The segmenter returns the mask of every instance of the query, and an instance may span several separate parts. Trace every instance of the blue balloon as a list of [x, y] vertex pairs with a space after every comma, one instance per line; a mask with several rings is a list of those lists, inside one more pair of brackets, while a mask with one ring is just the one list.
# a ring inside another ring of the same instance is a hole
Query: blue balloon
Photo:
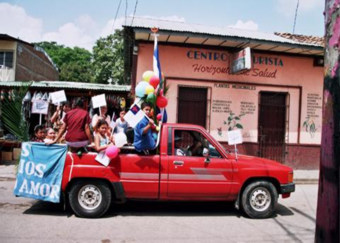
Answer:
[[140, 81], [137, 85], [135, 89], [135, 92], [136, 96], [140, 97], [140, 98], [144, 97], [146, 93], [145, 92], [146, 88], [149, 84], [148, 82], [144, 81]]

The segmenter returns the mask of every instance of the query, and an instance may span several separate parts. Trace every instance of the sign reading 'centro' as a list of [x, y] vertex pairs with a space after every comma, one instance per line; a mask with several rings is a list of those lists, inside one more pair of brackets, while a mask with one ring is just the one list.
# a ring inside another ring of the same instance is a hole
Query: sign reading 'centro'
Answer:
[[200, 60], [204, 60], [221, 61], [228, 61], [229, 59], [229, 53], [217, 52], [206, 51], [204, 52], [196, 50], [189, 50], [187, 53], [187, 57], [190, 59]]
[[[197, 60], [220, 61], [225, 62], [229, 62], [230, 60], [230, 54], [226, 52], [203, 51], [195, 50], [189, 50], [186, 55], [188, 59]], [[276, 57], [258, 56], [252, 55], [252, 62], [253, 64], [270, 66], [279, 66], [283, 67], [284, 66], [282, 58]]]

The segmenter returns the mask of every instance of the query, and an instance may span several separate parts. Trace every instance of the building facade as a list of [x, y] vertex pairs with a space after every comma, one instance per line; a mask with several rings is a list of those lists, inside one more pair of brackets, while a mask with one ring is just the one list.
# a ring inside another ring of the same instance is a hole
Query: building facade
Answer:
[[[244, 143], [238, 146], [238, 150], [243, 153], [273, 159], [297, 169], [317, 169], [319, 165], [322, 117], [323, 69], [323, 45], [319, 43], [311, 43], [301, 42], [277, 35], [248, 31], [238, 31], [234, 29], [221, 30], [216, 28], [191, 25], [183, 23], [142, 19], [136, 18], [132, 25], [125, 26], [126, 40], [126, 46], [130, 53], [126, 58], [130, 66], [132, 81], [132, 87], [142, 79], [142, 74], [147, 70], [152, 70], [153, 50], [153, 36], [150, 28], [158, 26], [159, 52], [162, 71], [166, 77], [167, 95], [169, 102], [167, 107], [168, 117], [168, 122], [191, 123], [202, 125], [220, 142], [228, 148], [228, 140], [227, 131], [241, 128]], [[232, 64], [236, 53], [246, 47], [250, 47], [251, 68], [234, 74]]]
[[59, 74], [58, 70], [56, 66], [51, 59], [43, 49], [21, 40], [15, 38], [5, 34], [0, 34], [0, 81], [18, 81], [16, 80], [25, 81], [32, 80], [36, 81], [47, 80], [59, 80]]

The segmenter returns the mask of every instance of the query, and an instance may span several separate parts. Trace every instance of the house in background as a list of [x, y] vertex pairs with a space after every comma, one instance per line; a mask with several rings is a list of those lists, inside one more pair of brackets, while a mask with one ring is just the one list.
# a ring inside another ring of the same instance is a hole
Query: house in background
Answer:
[[[322, 121], [323, 74], [323, 57], [324, 53], [323, 38], [279, 33], [269, 33], [231, 28], [223, 28], [156, 19], [136, 17], [127, 21], [124, 27], [125, 39], [125, 61], [126, 75], [131, 75], [132, 92], [145, 71], [153, 69], [153, 59], [154, 37], [150, 29], [154, 27], [158, 27], [158, 39], [161, 68], [166, 78], [165, 84], [168, 89], [166, 96], [169, 101], [167, 108], [168, 122], [200, 124], [212, 135], [228, 149], [228, 130], [241, 129], [244, 143], [237, 147], [241, 153], [273, 159], [297, 169], [317, 169], [319, 165]], [[251, 63], [249, 67], [238, 72], [238, 60], [249, 59]]]
[[36, 81], [47, 80], [51, 80], [51, 81], [59, 79], [59, 73], [58, 69], [46, 52], [41, 48], [19, 39], [13, 37], [6, 34], [0, 34], [0, 81], [24, 81], [31, 80]]

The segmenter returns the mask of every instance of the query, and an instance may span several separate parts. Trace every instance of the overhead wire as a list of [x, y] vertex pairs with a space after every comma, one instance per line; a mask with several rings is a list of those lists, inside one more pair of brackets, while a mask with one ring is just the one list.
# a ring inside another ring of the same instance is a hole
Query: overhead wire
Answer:
[[111, 34], [112, 34], [114, 30], [114, 26], [116, 19], [118, 15], [119, 10], [121, 5], [122, 0], [120, 0], [119, 3], [118, 7], [117, 8], [114, 20], [112, 26]]
[[137, 7], [138, 3], [138, 0], [136, 0], [135, 5], [135, 6], [132, 19], [130, 26], [132, 26], [134, 20]]
[[299, 0], [297, 0], [297, 4], [295, 12], [294, 22], [293, 27], [293, 33], [292, 31], [293, 35], [295, 33], [295, 29], [297, 17], [299, 4]]
[[128, 2], [128, 0], [125, 0], [125, 24], [126, 26], [127, 16]]

